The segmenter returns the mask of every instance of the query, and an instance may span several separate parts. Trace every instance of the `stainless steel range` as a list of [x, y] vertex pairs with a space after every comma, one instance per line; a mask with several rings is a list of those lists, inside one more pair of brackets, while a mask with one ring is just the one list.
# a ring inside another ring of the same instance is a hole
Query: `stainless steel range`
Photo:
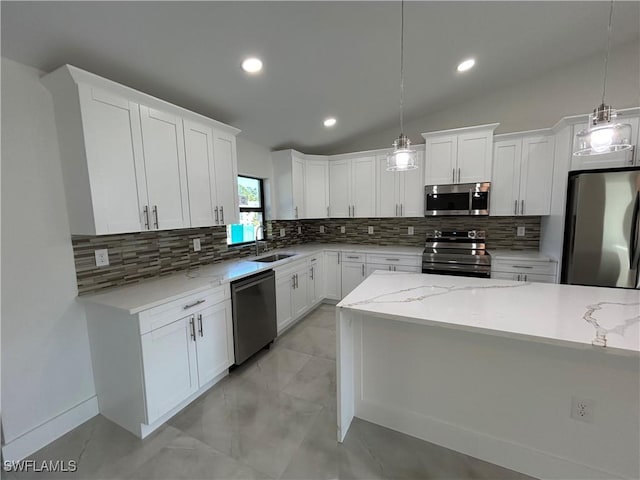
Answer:
[[426, 243], [422, 258], [422, 273], [452, 275], [489, 278], [491, 270], [491, 257], [485, 249], [485, 232], [473, 230], [469, 231], [443, 231], [435, 230], [426, 234]]

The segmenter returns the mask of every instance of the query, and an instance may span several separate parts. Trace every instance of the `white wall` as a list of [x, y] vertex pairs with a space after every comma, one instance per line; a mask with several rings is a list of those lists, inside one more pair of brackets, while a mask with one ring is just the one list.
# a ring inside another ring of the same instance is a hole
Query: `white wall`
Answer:
[[[420, 133], [495, 122], [501, 122], [495, 134], [551, 127], [564, 116], [588, 113], [600, 103], [602, 92], [603, 66], [603, 53], [584, 59], [578, 59], [572, 63], [529, 80], [509, 86], [497, 88], [471, 100], [438, 111], [428, 112], [416, 119], [405, 119], [405, 132], [414, 143], [424, 143]], [[638, 80], [640, 76], [640, 42], [634, 41], [613, 49], [610, 57], [606, 101], [618, 109], [634, 107], [640, 105]], [[389, 147], [398, 134], [398, 125], [376, 132], [367, 132], [353, 142], [345, 142], [329, 154]]]
[[237, 139], [238, 174], [245, 175], [265, 179], [264, 185], [265, 189], [266, 217], [269, 219], [276, 218], [274, 195], [273, 188], [273, 176], [274, 172], [270, 149], [249, 141], [240, 134]]
[[5, 459], [13, 457], [16, 451], [11, 445], [20, 445], [19, 450], [39, 448], [73, 426], [69, 421], [83, 421], [83, 415], [73, 416], [74, 407], [84, 404], [84, 417], [88, 416], [87, 402], [95, 404], [95, 393], [84, 308], [74, 300], [77, 294], [74, 263], [64, 194], [52, 101], [49, 92], [38, 82], [41, 72], [2, 57], [2, 243], [2, 423], [6, 444]]

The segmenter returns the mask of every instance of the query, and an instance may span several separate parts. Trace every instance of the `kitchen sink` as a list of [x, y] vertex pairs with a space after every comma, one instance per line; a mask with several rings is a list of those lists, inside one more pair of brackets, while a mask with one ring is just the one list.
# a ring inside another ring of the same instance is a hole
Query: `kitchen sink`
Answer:
[[253, 260], [256, 262], [269, 263], [288, 258], [289, 258], [296, 255], [292, 254], [276, 254], [265, 257]]

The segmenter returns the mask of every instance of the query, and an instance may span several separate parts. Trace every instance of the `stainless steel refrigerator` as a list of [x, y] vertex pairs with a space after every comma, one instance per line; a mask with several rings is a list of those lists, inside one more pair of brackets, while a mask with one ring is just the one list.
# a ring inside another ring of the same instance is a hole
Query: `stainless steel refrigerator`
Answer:
[[562, 275], [562, 283], [584, 285], [640, 289], [639, 277], [640, 249], [640, 167], [597, 171], [573, 172], [569, 175]]

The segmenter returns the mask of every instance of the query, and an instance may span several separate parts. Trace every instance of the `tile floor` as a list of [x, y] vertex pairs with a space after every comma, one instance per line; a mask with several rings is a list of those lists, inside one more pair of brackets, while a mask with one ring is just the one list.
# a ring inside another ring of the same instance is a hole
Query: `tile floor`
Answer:
[[[524, 479], [529, 477], [357, 419], [353, 423], [344, 444], [339, 445], [336, 440], [335, 307], [323, 304], [277, 340], [271, 350], [261, 352], [143, 441], [100, 416], [94, 418], [33, 455], [33, 459], [40, 461], [46, 459], [77, 460], [79, 469], [72, 478], [98, 479], [357, 479]], [[3, 478], [69, 478], [70, 474], [59, 475], [5, 474]]]

